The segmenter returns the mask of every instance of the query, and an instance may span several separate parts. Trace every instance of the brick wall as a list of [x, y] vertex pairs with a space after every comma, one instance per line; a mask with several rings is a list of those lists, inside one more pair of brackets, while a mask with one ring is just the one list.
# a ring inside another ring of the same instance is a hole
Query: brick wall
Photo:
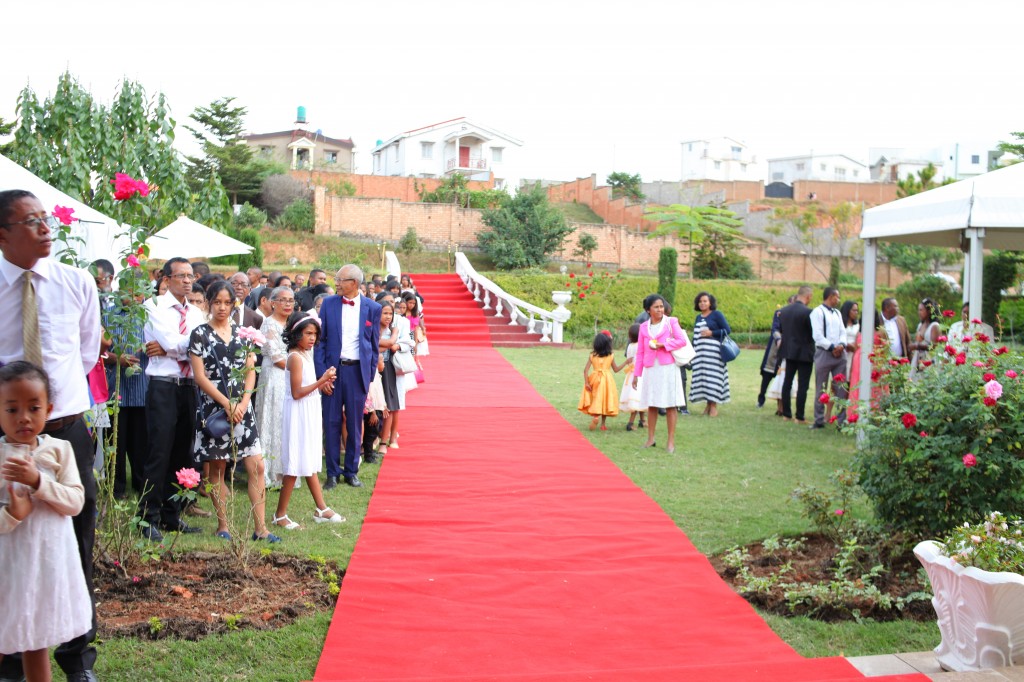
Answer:
[[597, 186], [595, 175], [585, 178], [580, 178], [575, 181], [551, 185], [546, 188], [549, 200], [555, 203], [580, 203], [588, 206], [606, 222], [617, 225], [624, 225], [637, 229], [654, 229], [654, 224], [643, 218], [644, 205], [629, 203], [625, 198], [613, 199], [610, 186]]
[[[317, 234], [396, 242], [404, 236], [409, 227], [413, 227], [421, 241], [430, 247], [443, 248], [452, 245], [474, 248], [478, 245], [476, 234], [485, 229], [481, 210], [460, 208], [447, 204], [428, 204], [381, 198], [328, 196], [324, 187], [317, 187], [314, 194]], [[576, 229], [556, 256], [557, 260], [573, 260], [572, 254], [581, 233], [589, 233], [597, 239], [598, 246], [592, 261], [606, 266], [631, 270], [656, 270], [660, 248], [674, 247], [679, 254], [679, 272], [689, 272], [689, 260], [686, 243], [671, 236], [649, 238], [648, 233], [620, 224], [575, 224]], [[773, 248], [765, 244], [751, 242], [742, 252], [752, 263], [755, 275], [764, 280], [826, 282], [830, 264], [828, 256], [814, 257]], [[878, 263], [878, 285], [894, 287], [908, 278], [885, 263]], [[843, 261], [843, 271], [863, 275], [863, 263], [848, 257]], [[775, 261], [778, 271], [773, 273], [766, 261]]]
[[[370, 175], [313, 171], [291, 171], [290, 174], [301, 181], [315, 186], [336, 185], [342, 182], [351, 183], [355, 188], [355, 197], [389, 198], [407, 202], [419, 202], [419, 189], [434, 191], [443, 181], [439, 179]], [[493, 174], [490, 181], [468, 181], [467, 185], [469, 189], [474, 191], [493, 189]]]
[[869, 205], [879, 205], [896, 200], [897, 185], [892, 183], [871, 183], [829, 182], [798, 180], [793, 182], [794, 200], [799, 201], [806, 201], [811, 193], [815, 193], [818, 201], [827, 203], [850, 202], [858, 202], [862, 201]]

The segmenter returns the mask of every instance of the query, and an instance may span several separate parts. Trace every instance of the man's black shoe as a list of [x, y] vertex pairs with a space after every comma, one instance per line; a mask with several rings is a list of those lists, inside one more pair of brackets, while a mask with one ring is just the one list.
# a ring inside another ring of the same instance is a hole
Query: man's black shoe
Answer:
[[814, 423], [809, 426], [809, 429], [813, 430], [818, 429], [825, 429], [824, 424], [820, 424]]
[[66, 674], [68, 682], [98, 682], [98, 679], [92, 670], [85, 670]]
[[333, 476], [328, 476], [325, 483], [323, 487], [324, 490], [329, 490], [335, 488], [338, 484], [338, 478]]
[[187, 523], [180, 519], [176, 525], [162, 525], [161, 528], [164, 532], [178, 532], [184, 534], [194, 534], [202, 532], [200, 528], [188, 525]]
[[161, 543], [164, 539], [162, 534], [154, 525], [148, 525], [150, 526], [143, 527], [141, 532], [143, 537], [151, 542]]
[[362, 487], [363, 485], [360, 480], [357, 476], [353, 475], [354, 476], [348, 476], [344, 477], [345, 483], [352, 487]]
[[378, 463], [379, 459], [378, 455], [372, 452], [370, 452], [363, 457], [364, 462], [369, 464]]

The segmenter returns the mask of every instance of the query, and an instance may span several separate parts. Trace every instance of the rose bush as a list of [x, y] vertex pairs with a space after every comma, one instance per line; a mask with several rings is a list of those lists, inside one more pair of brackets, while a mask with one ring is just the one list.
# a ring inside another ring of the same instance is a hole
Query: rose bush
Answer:
[[972, 334], [960, 349], [935, 348], [932, 364], [918, 371], [915, 380], [909, 380], [910, 365], [893, 362], [881, 353], [872, 358], [878, 406], [848, 430], [861, 430], [863, 434], [854, 463], [862, 487], [872, 502], [878, 519], [892, 528], [921, 537], [936, 537], [952, 530], [968, 518], [980, 518], [994, 507], [1016, 515], [1024, 514], [1024, 391], [1019, 374], [1024, 366], [1022, 355], [1003, 346], [995, 347], [984, 334]]

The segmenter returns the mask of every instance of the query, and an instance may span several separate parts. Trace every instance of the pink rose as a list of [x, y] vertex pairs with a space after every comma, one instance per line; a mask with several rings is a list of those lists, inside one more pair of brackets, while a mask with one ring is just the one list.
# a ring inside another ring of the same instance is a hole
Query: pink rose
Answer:
[[945, 335], [941, 335], [937, 338], [937, 342], [944, 343], [948, 341], [948, 337]]
[[1013, 379], [1018, 377], [1018, 373], [1013, 370], [1007, 370], [1005, 373], [1005, 377]]
[[986, 395], [994, 400], [998, 400], [1003, 394], [1003, 387], [999, 382], [993, 379], [987, 382], [984, 387]]
[[978, 361], [976, 361], [971, 364], [976, 367], [984, 367], [986, 366], [984, 362]]
[[62, 224], [66, 226], [71, 224], [74, 220], [78, 220], [73, 216], [74, 209], [57, 205], [53, 208], [52, 214], [59, 219]]
[[191, 489], [199, 485], [201, 478], [201, 474], [194, 469], [188, 468], [182, 468], [175, 473], [179, 484], [184, 488]]
[[962, 459], [964, 466], [970, 468], [976, 466], [977, 462], [977, 459], [975, 455], [971, 453], [966, 453]]
[[132, 198], [136, 193], [143, 197], [148, 196], [150, 189], [149, 185], [143, 181], [134, 179], [123, 173], [116, 173], [114, 179], [110, 181], [115, 186], [114, 196], [115, 200], [122, 201]]
[[255, 345], [261, 347], [266, 343], [266, 337], [258, 330], [252, 327], [240, 327], [237, 332], [239, 338], [245, 341], [251, 342]]
[[843, 509], [836, 509], [833, 513], [837, 516], [843, 516], [845, 512]]
[[926, 431], [921, 431], [919, 434], [920, 437], [924, 438], [928, 437], [928, 435]]
[[978, 324], [978, 325], [982, 324], [982, 323], [981, 319], [977, 318], [972, 318], [971, 321], [974, 324]]
[[133, 268], [140, 266], [140, 262], [137, 256], [135, 254], [127, 256], [126, 261], [128, 265]]
[[972, 337], [970, 336], [965, 336], [962, 338], [962, 342], [966, 344], [966, 343], [970, 343], [972, 341]]

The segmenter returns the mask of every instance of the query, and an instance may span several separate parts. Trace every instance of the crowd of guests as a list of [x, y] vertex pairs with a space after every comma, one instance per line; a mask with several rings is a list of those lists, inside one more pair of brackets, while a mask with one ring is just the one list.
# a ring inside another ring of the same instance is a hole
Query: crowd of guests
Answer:
[[[115, 498], [137, 493], [142, 536], [157, 543], [165, 532], [201, 533], [182, 517], [216, 517], [215, 536], [232, 540], [226, 512], [228, 471], [245, 469], [253, 541], [281, 542], [277, 532], [301, 527], [288, 513], [296, 481], [304, 480], [312, 498], [314, 523], [337, 524], [346, 519], [326, 504], [318, 476], [326, 456], [328, 489], [344, 482], [359, 487], [358, 469], [398, 447], [398, 416], [405, 407], [405, 393], [415, 388], [428, 352], [422, 300], [410, 279], [365, 278], [357, 265], [344, 265], [335, 276], [336, 292], [321, 268], [296, 277], [253, 269], [223, 277], [203, 263], [173, 257], [152, 273], [152, 291], [139, 291], [132, 307], [114, 287], [115, 269], [109, 261], [97, 260], [87, 272], [49, 259], [56, 221], [27, 190], [0, 190], [0, 300], [11, 317], [0, 331], [0, 429], [0, 562], [6, 576], [0, 598], [8, 608], [0, 610], [0, 679], [50, 679], [50, 653], [72, 682], [95, 680], [95, 614], [92, 584], [98, 461], [109, 401], [119, 403], [118, 442], [112, 485]], [[177, 487], [197, 481], [214, 510], [182, 505]], [[280, 488], [277, 508], [268, 524], [265, 510], [267, 486]]]

